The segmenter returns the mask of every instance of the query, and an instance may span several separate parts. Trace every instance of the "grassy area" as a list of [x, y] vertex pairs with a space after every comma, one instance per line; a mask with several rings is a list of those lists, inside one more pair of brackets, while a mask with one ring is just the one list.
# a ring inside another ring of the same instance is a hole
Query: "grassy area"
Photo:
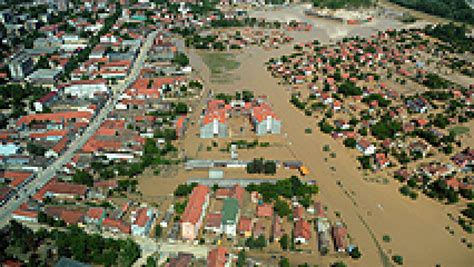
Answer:
[[461, 135], [469, 133], [470, 129], [468, 127], [462, 126], [456, 126], [449, 129], [449, 131], [455, 135]]
[[220, 53], [207, 52], [203, 53], [199, 53], [205, 63], [209, 69], [211, 73], [211, 81], [216, 82], [220, 82], [224, 83], [230, 81], [233, 76], [228, 74], [240, 66], [239, 62], [235, 60], [235, 55], [230, 53]]

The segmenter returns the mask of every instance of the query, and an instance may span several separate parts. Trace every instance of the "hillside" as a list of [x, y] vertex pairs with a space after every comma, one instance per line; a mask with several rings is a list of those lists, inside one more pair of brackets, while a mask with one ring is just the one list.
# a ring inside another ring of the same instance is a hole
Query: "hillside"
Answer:
[[465, 0], [388, 0], [391, 2], [402, 6], [433, 15], [448, 19], [451, 19], [460, 22], [469, 24], [474, 25], [474, 11], [468, 4]]

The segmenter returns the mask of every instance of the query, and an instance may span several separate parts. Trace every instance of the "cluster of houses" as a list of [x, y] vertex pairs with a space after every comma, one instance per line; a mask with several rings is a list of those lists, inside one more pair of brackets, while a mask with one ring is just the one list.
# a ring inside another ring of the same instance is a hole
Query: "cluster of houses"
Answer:
[[272, 108], [263, 98], [253, 100], [252, 102], [247, 102], [240, 100], [233, 100], [228, 104], [223, 100], [212, 100], [207, 103], [207, 107], [201, 120], [200, 133], [200, 138], [224, 138], [230, 136], [230, 118], [240, 116], [244, 116], [248, 117], [251, 124], [256, 135], [261, 136], [271, 134], [280, 134], [281, 130], [281, 120], [276, 115]]
[[[435, 65], [444, 63], [436, 61], [437, 50], [442, 48], [431, 38], [418, 30], [398, 32], [390, 30], [376, 34], [367, 39], [346, 39], [328, 47], [315, 42], [301, 44], [302, 51], [294, 56], [275, 59], [269, 62], [269, 69], [273, 75], [280, 78], [292, 86], [293, 96], [300, 104], [299, 108], [305, 111], [308, 116], [323, 114], [325, 119], [320, 123], [321, 130], [344, 143], [346, 146], [355, 148], [367, 160], [370, 170], [381, 171], [392, 165], [408, 163], [416, 168], [417, 161], [424, 158], [459, 152], [464, 148], [453, 147], [453, 134], [447, 129], [469, 119], [463, 115], [472, 111], [474, 90], [445, 82], [449, 87], [432, 89], [431, 80], [434, 75], [425, 66], [425, 61], [433, 61]], [[461, 168], [452, 167], [460, 174]], [[453, 107], [453, 103], [458, 103], [458, 107]], [[450, 115], [442, 114], [451, 111]]]
[[[51, 180], [34, 195], [32, 199], [24, 203], [16, 210], [12, 214], [12, 218], [19, 221], [31, 223], [47, 223], [41, 219], [42, 213], [55, 221], [61, 221], [68, 225], [76, 225], [88, 229], [96, 230], [101, 229], [110, 233], [139, 236], [148, 236], [155, 221], [157, 212], [152, 208], [136, 205], [128, 201], [122, 205], [117, 207], [113, 206], [102, 207], [99, 205], [88, 205], [89, 201], [94, 201], [98, 192], [102, 192], [113, 189], [117, 187], [117, 181], [103, 182], [97, 182], [90, 188], [84, 185], [62, 182], [55, 180]], [[69, 203], [74, 205], [64, 205]]]
[[[287, 239], [293, 238], [292, 242], [301, 248], [316, 249], [324, 256], [331, 251], [344, 253], [349, 252], [353, 246], [349, 244], [347, 237], [347, 231], [344, 225], [340, 223], [331, 224], [326, 215], [326, 211], [319, 201], [306, 208], [296, 201], [291, 203], [291, 215], [288, 219], [280, 217], [272, 204], [263, 202], [261, 195], [257, 192], [247, 192], [238, 184], [228, 187], [221, 187], [212, 189], [207, 186], [200, 184], [195, 186], [188, 198], [185, 210], [180, 218], [180, 237], [186, 241], [204, 240], [210, 244], [220, 244], [220, 239], [224, 237], [229, 240], [233, 240], [240, 244], [244, 244], [246, 240], [263, 238], [267, 242], [278, 242], [285, 234]], [[227, 254], [222, 251], [226, 248], [219, 246], [208, 254], [208, 262], [221, 250], [222, 256], [226, 254], [226, 261], [232, 262], [232, 255], [226, 250]]]
[[[293, 38], [289, 36], [282, 30], [273, 30], [257, 29], [245, 27], [236, 31], [234, 29], [230, 30], [217, 30], [206, 38], [212, 37], [214, 43], [209, 43], [209, 48], [216, 48], [220, 50], [243, 49], [252, 46], [258, 46], [266, 49], [277, 48], [280, 46], [291, 42]], [[300, 28], [295, 26], [294, 30], [298, 30]], [[216, 42], [221, 45], [216, 46]]]
[[[161, 147], [165, 142], [164, 138], [155, 138], [155, 131], [166, 129], [176, 131], [177, 138], [183, 138], [187, 122], [186, 116], [174, 116], [172, 103], [166, 98], [193, 96], [200, 82], [192, 79], [194, 87], [189, 84], [191, 71], [190, 67], [173, 61], [180, 52], [167, 28], [170, 24], [157, 25], [139, 20], [146, 10], [154, 10], [153, 6], [141, 3], [130, 5], [123, 3], [122, 14], [116, 13], [116, 6], [105, 1], [87, 1], [79, 8], [98, 17], [97, 27], [78, 16], [73, 19], [66, 18], [61, 22], [45, 25], [38, 29], [46, 37], [35, 38], [32, 49], [24, 49], [8, 58], [9, 77], [6, 81], [41, 86], [48, 89], [45, 95], [31, 103], [26, 115], [10, 121], [6, 129], [0, 131], [0, 202], [2, 206], [17, 195], [42, 170], [64, 153], [72, 142], [87, 129], [89, 124], [112, 97], [118, 97], [118, 102], [96, 131], [74, 155], [71, 161], [64, 165], [57, 174], [28, 201], [13, 213], [13, 218], [24, 221], [37, 222], [43, 213], [57, 221], [89, 227], [93, 225], [105, 230], [127, 234], [148, 236], [156, 215], [154, 209], [143, 207], [132, 207], [128, 204], [116, 209], [108, 200], [108, 192], [119, 187], [118, 180], [100, 180], [92, 165], [96, 163], [133, 163], [141, 160], [147, 138], [156, 141], [156, 146]], [[116, 87], [123, 83], [128, 76], [146, 37], [153, 30], [158, 32], [136, 79], [123, 93], [117, 94]], [[91, 173], [95, 182], [91, 187], [73, 181], [74, 174], [80, 171]], [[45, 59], [49, 68], [35, 68], [36, 64]], [[64, 30], [64, 24], [77, 28], [74, 32]], [[8, 11], [2, 11], [2, 18], [8, 20]], [[91, 33], [86, 37], [80, 32], [84, 30]], [[110, 203], [103, 207], [99, 207], [105, 202]], [[159, 116], [151, 114], [172, 114]], [[160, 15], [155, 20], [164, 19]]]

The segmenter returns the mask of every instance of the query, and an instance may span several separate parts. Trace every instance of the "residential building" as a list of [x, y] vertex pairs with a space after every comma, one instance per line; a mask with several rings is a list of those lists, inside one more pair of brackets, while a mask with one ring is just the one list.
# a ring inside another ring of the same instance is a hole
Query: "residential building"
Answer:
[[140, 208], [136, 213], [136, 217], [132, 217], [132, 221], [131, 228], [132, 234], [138, 236], [148, 236], [150, 232], [152, 224], [153, 224], [155, 215], [154, 214], [152, 209], [144, 208]]
[[19, 53], [13, 58], [9, 64], [10, 77], [14, 80], [23, 80], [27, 76], [33, 71], [34, 65], [32, 60], [30, 56], [25, 53]]
[[273, 207], [272, 205], [267, 203], [263, 203], [263, 204], [257, 206], [256, 216], [259, 217], [272, 217], [273, 215]]
[[99, 225], [101, 224], [103, 219], [106, 217], [106, 213], [104, 209], [100, 207], [93, 207], [89, 208], [85, 216], [84, 221], [87, 223], [91, 224], [95, 224]]
[[179, 252], [177, 256], [170, 259], [168, 263], [165, 265], [168, 267], [187, 267], [191, 266], [192, 262], [193, 257], [194, 258], [193, 254]]
[[224, 203], [221, 214], [222, 214], [222, 232], [228, 236], [232, 237], [236, 236], [237, 230], [237, 225], [239, 214], [240, 214], [239, 209], [239, 203], [237, 199], [233, 198], [225, 198]]
[[252, 219], [247, 217], [241, 216], [239, 220], [238, 229], [239, 234], [244, 237], [247, 238], [248, 238], [252, 235], [252, 231], [253, 225]]
[[193, 190], [189, 198], [188, 203], [182, 216], [181, 221], [181, 235], [183, 239], [193, 240], [197, 237], [200, 227], [201, 229], [203, 218], [204, 218], [209, 201], [209, 189], [207, 186], [197, 185]]
[[261, 103], [260, 105], [253, 107], [252, 112], [252, 120], [256, 135], [277, 134], [281, 133], [281, 122], [276, 116], [276, 115], [271, 108], [267, 103]]
[[232, 262], [230, 258], [229, 259], [229, 254], [227, 249], [223, 247], [217, 247], [217, 248], [210, 250], [208, 254], [207, 261], [207, 267], [230, 267]]
[[294, 227], [294, 239], [295, 243], [300, 244], [305, 244], [310, 240], [311, 236], [311, 224], [305, 220], [301, 219], [301, 220], [296, 221]]
[[107, 79], [96, 79], [94, 80], [80, 80], [72, 81], [68, 84], [64, 85], [63, 90], [64, 90], [64, 94], [81, 98], [93, 98], [95, 94], [100, 93], [108, 93]]
[[334, 244], [336, 251], [341, 252], [345, 252], [346, 248], [346, 243], [345, 239], [347, 232], [346, 228], [340, 223], [337, 223], [333, 226], [332, 231], [333, 238], [334, 240]]
[[222, 231], [221, 225], [222, 221], [222, 214], [218, 213], [209, 213], [206, 217], [206, 224], [204, 228], [207, 231], [213, 232], [217, 234], [220, 234]]
[[366, 156], [368, 156], [374, 154], [377, 148], [366, 139], [364, 137], [357, 142], [356, 148]]

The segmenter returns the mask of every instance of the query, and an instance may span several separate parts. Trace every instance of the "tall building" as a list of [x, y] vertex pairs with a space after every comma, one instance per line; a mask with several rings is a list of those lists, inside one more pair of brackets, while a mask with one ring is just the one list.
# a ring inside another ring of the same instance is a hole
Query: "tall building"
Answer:
[[9, 67], [11, 78], [15, 80], [20, 80], [24, 79], [27, 75], [31, 73], [33, 70], [34, 65], [32, 60], [31, 57], [24, 53], [19, 53], [13, 58], [9, 64]]

